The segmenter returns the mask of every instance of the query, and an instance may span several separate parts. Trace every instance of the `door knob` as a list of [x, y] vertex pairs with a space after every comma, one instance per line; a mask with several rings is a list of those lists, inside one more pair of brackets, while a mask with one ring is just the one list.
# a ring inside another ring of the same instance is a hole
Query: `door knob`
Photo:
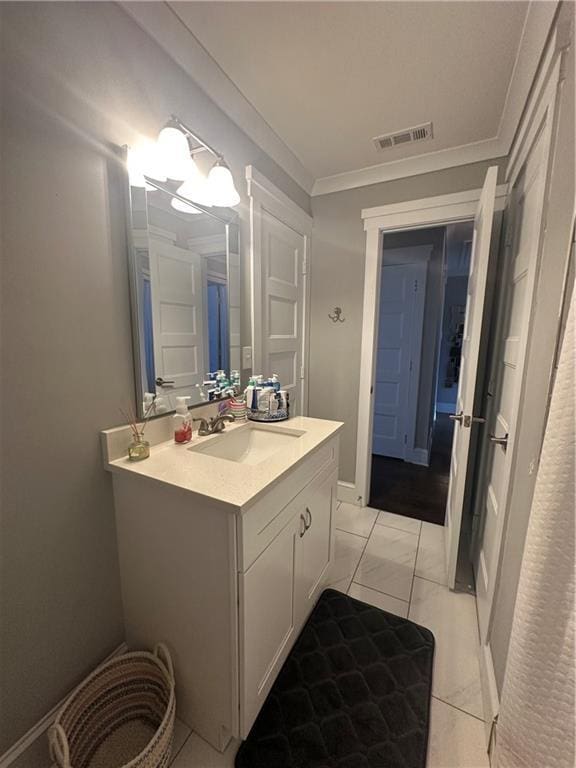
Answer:
[[489, 434], [489, 439], [492, 443], [503, 446], [505, 448], [507, 447], [508, 439], [508, 432], [503, 437], [499, 437], [493, 434]]
[[174, 385], [175, 381], [173, 380], [165, 380], [161, 377], [157, 377], [155, 381], [156, 385], [159, 386], [170, 386]]
[[461, 410], [461, 412], [457, 414], [449, 414], [449, 419], [455, 421], [460, 422], [458, 423], [462, 424], [465, 417], [464, 418], [464, 414]]

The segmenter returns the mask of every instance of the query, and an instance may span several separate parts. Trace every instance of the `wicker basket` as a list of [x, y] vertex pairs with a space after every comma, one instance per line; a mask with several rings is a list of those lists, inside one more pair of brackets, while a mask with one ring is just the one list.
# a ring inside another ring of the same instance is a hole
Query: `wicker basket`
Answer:
[[175, 691], [173, 665], [167, 648], [160, 643], [153, 652], [130, 652], [113, 658], [92, 672], [70, 696], [59, 712], [48, 734], [51, 756], [57, 768], [167, 768], [171, 755], [175, 715]]

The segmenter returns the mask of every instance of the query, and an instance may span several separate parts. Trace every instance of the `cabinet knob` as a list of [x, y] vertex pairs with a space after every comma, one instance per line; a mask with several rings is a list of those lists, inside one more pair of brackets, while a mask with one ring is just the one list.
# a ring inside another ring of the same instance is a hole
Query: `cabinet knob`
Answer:
[[307, 506], [306, 509], [306, 515], [308, 519], [307, 518], [306, 525], [306, 530], [310, 528], [312, 523], [312, 515], [310, 510]]
[[306, 521], [304, 515], [300, 514], [300, 519], [301, 523], [299, 535], [301, 539], [303, 537], [307, 529]]

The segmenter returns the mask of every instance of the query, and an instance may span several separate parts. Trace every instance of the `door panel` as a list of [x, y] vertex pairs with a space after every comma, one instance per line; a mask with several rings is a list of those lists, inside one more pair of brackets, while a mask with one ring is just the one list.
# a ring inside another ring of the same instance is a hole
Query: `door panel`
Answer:
[[508, 211], [510, 235], [507, 239], [504, 292], [499, 321], [500, 333], [499, 349], [491, 374], [491, 390], [492, 400], [486, 432], [500, 437], [509, 435], [506, 447], [489, 441], [485, 447], [486, 459], [484, 479], [485, 491], [481, 509], [482, 529], [478, 537], [479, 545], [475, 562], [478, 612], [481, 640], [486, 641], [499, 562], [500, 547], [516, 450], [516, 434], [518, 417], [522, 403], [523, 370], [529, 335], [531, 313], [536, 279], [546, 172], [544, 131], [536, 140], [525, 165], [512, 189]]
[[383, 265], [382, 270], [375, 382], [372, 450], [374, 454], [404, 459], [406, 452], [410, 384], [411, 358], [416, 336], [421, 337], [422, 329], [416, 327], [416, 300], [424, 296], [425, 288], [426, 264], [405, 264], [401, 265]]
[[244, 679], [241, 683], [242, 696], [241, 719], [241, 737], [246, 737], [255, 718], [269, 691], [291, 645], [295, 631], [294, 586], [295, 547], [296, 531], [292, 521], [278, 535], [246, 572], [239, 575], [243, 612], [241, 619], [241, 668], [244, 672]]
[[472, 422], [467, 420], [472, 417], [474, 404], [477, 399], [477, 387], [481, 385], [478, 379], [481, 337], [484, 324], [484, 312], [497, 177], [498, 167], [490, 167], [487, 172], [475, 219], [467, 293], [466, 311], [461, 352], [461, 365], [455, 414], [461, 414], [461, 421], [456, 421], [452, 449], [450, 476], [445, 527], [448, 584], [451, 589], [455, 588], [458, 551], [466, 485], [471, 480], [469, 466]]
[[292, 415], [302, 415], [303, 320], [304, 316], [304, 255], [305, 240], [302, 236], [263, 209], [261, 220], [261, 252], [263, 300], [262, 335], [262, 370], [254, 371], [267, 377], [277, 372], [284, 389], [289, 393]]
[[166, 401], [169, 408], [175, 408], [175, 396], [193, 395], [197, 384], [201, 385], [204, 377], [205, 355], [203, 334], [204, 302], [201, 262], [200, 256], [188, 250], [151, 238], [149, 247], [151, 280], [151, 295], [153, 326], [155, 372], [157, 377], [174, 384], [157, 385], [156, 390]]

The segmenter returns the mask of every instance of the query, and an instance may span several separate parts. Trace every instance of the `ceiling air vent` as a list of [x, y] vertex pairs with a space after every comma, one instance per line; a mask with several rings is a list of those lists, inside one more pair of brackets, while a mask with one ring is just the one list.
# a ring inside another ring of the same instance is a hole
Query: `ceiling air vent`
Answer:
[[377, 150], [381, 151], [406, 144], [416, 142], [432, 139], [433, 133], [432, 122], [428, 123], [400, 131], [376, 137], [373, 140]]

